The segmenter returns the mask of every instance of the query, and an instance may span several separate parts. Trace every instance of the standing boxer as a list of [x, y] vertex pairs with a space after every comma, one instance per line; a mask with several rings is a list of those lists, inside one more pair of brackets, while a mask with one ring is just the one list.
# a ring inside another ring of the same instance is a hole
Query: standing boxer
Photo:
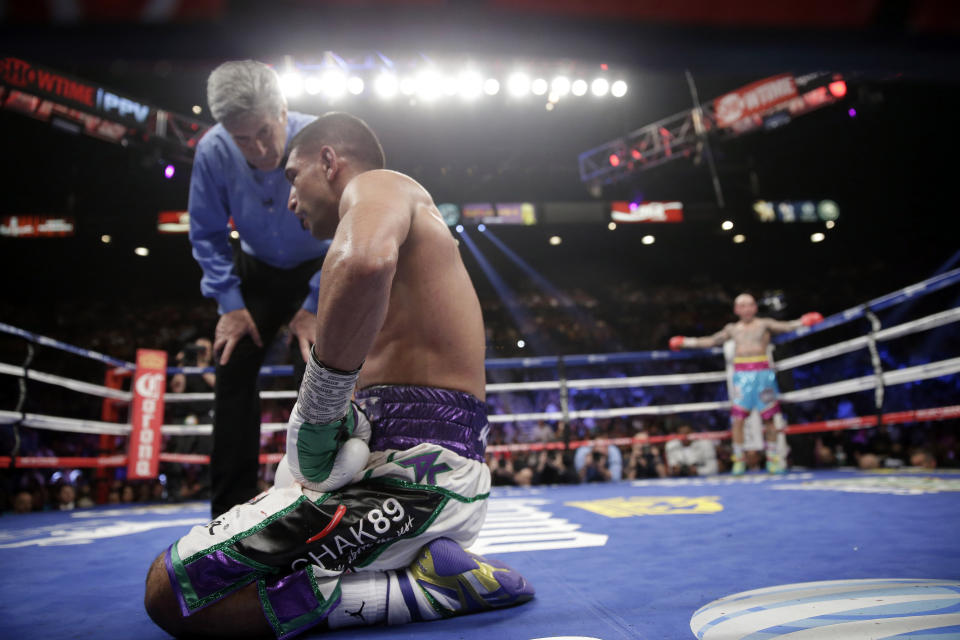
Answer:
[[738, 322], [728, 324], [718, 332], [709, 337], [693, 337], [673, 336], [669, 343], [671, 349], [676, 350], [683, 348], [708, 348], [718, 346], [729, 340], [734, 340], [735, 350], [732, 405], [733, 475], [739, 475], [745, 472], [744, 453], [744, 420], [755, 409], [759, 411], [764, 425], [766, 461], [767, 470], [771, 473], [784, 473], [785, 465], [778, 452], [777, 433], [773, 418], [779, 410], [778, 391], [775, 374], [770, 365], [767, 354], [767, 349], [772, 335], [793, 331], [803, 326], [812, 326], [822, 321], [824, 316], [816, 312], [805, 313], [800, 319], [789, 321], [779, 321], [769, 318], [756, 317], [758, 306], [753, 296], [743, 293], [735, 299], [734, 312], [739, 318]]

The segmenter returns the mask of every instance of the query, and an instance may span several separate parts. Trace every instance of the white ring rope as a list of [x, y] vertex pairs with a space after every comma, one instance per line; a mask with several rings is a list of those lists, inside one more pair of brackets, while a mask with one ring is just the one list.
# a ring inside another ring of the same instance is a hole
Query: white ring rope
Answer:
[[[601, 389], [710, 383], [726, 381], [726, 371], [678, 374], [613, 378], [573, 379], [565, 382], [569, 389]], [[869, 336], [863, 336], [783, 359], [775, 364], [775, 369], [781, 372], [868, 347]], [[886, 341], [960, 321], [960, 307], [940, 312], [879, 331], [874, 338], [879, 341]], [[129, 402], [133, 396], [130, 392], [75, 380], [31, 369], [26, 372], [29, 379], [59, 386], [90, 395]], [[535, 381], [527, 382], [487, 384], [487, 393], [500, 393], [539, 390], [559, 390], [562, 386], [562, 381]], [[213, 392], [190, 393], [166, 393], [164, 402], [177, 403], [214, 400]], [[295, 399], [298, 393], [293, 390], [261, 391], [261, 399]], [[0, 362], [0, 374], [23, 376], [24, 368]], [[831, 384], [820, 387], [782, 394], [780, 399], [786, 402], [806, 400], [787, 400], [814, 389], [832, 389]], [[538, 419], [555, 420], [551, 413], [516, 414], [535, 418], [522, 417], [516, 420]], [[839, 391], [822, 397], [863, 390], [862, 383], [847, 382], [851, 391]], [[636, 407], [637, 410], [650, 411], [649, 407]], [[571, 412], [569, 417], [576, 417], [577, 412]]]
[[[960, 357], [884, 372], [881, 377], [872, 375], [781, 393], [779, 398], [782, 403], [806, 402], [900, 384], [953, 374], [960, 371]], [[487, 393], [540, 390], [597, 389], [628, 388], [721, 382], [727, 380], [727, 371], [681, 374], [488, 384]], [[498, 423], [646, 415], [666, 415], [691, 412], [729, 409], [729, 400], [683, 404], [509, 414], [493, 414], [488, 417], [489, 423]], [[0, 411], [0, 424], [9, 424], [22, 420], [24, 426], [36, 428], [87, 434], [128, 435], [131, 429], [130, 425], [34, 414]], [[94, 396], [128, 402], [133, 398], [131, 392], [115, 389], [0, 362], [0, 373], [34, 380]], [[873, 337], [877, 341], [886, 341], [960, 321], [960, 308], [953, 308], [876, 332]], [[861, 349], [870, 346], [870, 336], [862, 336], [785, 359], [774, 365], [778, 371], [784, 371]], [[213, 425], [199, 425], [162, 425], [161, 432], [167, 435], [210, 435]], [[213, 400], [215, 394], [208, 392], [166, 394], [165, 401], [171, 403]], [[262, 399], [295, 399], [298, 394], [294, 390], [261, 391]], [[271, 433], [285, 430], [285, 423], [263, 423], [260, 432]]]
[[[568, 418], [601, 418], [636, 415], [664, 415], [691, 412], [728, 409], [731, 404], [727, 401], [583, 410], [569, 412]], [[88, 420], [82, 420], [28, 413], [22, 424], [29, 427], [79, 433], [119, 435], [129, 435], [131, 425]], [[780, 400], [785, 403], [805, 402], [874, 389], [877, 384], [877, 376], [870, 375], [780, 394]], [[883, 385], [890, 386], [944, 376], [960, 372], [960, 357], [886, 372], [883, 375]], [[565, 414], [558, 412], [508, 414], [491, 414], [488, 418], [489, 423], [498, 423], [543, 420], [562, 420]], [[209, 435], [212, 431], [212, 424], [197, 425], [162, 425], [161, 432], [166, 435]], [[20, 420], [22, 414], [11, 411], [0, 411], [0, 424], [9, 424]], [[286, 423], [263, 423], [261, 427], [261, 433], [271, 433], [286, 430]]]
[[[30, 369], [26, 371], [28, 379], [63, 387], [85, 394], [106, 398], [110, 398], [129, 402], [132, 398], [131, 392], [111, 388], [38, 371]], [[6, 374], [18, 377], [22, 377], [24, 373], [23, 367], [8, 364], [0, 362], [0, 374]]]
[[[777, 371], [783, 371], [868, 347], [869, 336], [862, 336], [856, 338], [787, 358], [777, 362], [776, 367]], [[876, 341], [886, 341], [945, 325], [960, 320], [960, 307], [937, 313], [892, 327], [878, 331], [875, 337]]]

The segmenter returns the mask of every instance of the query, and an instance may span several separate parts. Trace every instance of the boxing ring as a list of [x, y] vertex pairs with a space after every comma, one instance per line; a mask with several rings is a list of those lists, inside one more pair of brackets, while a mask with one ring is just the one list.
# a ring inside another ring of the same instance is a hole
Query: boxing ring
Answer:
[[[901, 467], [874, 470], [802, 468], [795, 463], [788, 474], [641, 479], [574, 485], [494, 488], [487, 520], [474, 551], [500, 557], [523, 573], [537, 589], [535, 601], [514, 609], [404, 627], [353, 629], [350, 637], [534, 639], [573, 636], [610, 640], [616, 638], [960, 638], [960, 472]], [[960, 318], [960, 268], [828, 317], [822, 324], [777, 338], [776, 361], [788, 423], [783, 430], [795, 455], [807, 438], [830, 434], [865, 435], [882, 429], [913, 430], [960, 418], [960, 352], [955, 324]], [[112, 505], [80, 510], [0, 517], [0, 637], [164, 638], [141, 607], [146, 568], [158, 552], [192, 525], [207, 521], [209, 504]], [[522, 432], [540, 420], [576, 425], [607, 419], [686, 422], [701, 428], [692, 437], [721, 443], [729, 438], [726, 422], [728, 370], [722, 349], [673, 353], [666, 351], [488, 360], [490, 422]], [[0, 373], [20, 378], [23, 395], [39, 384], [102, 399], [105, 415], [133, 399], [124, 386], [134, 365], [1, 324], [0, 331], [23, 339], [31, 348], [48, 348], [99, 361], [109, 368], [105, 385], [69, 379], [22, 364], [0, 363]], [[130, 433], [130, 424], [25, 412], [22, 394], [17, 409], [0, 411], [4, 430], [34, 429], [98, 435], [111, 441]], [[0, 457], [2, 466], [20, 469], [95, 468], [100, 474], [127, 464], [127, 454], [122, 449], [94, 457]], [[543, 450], [609, 444], [627, 447], [640, 440], [630, 437], [583, 439], [572, 426], [563, 442], [490, 444], [493, 457], [519, 457]], [[162, 434], [172, 437], [210, 433], [210, 425], [162, 425]], [[205, 456], [161, 452], [160, 461], [205, 464]], [[207, 400], [210, 394], [169, 394], [166, 403]], [[262, 397], [294, 401], [294, 390], [262, 392]], [[666, 443], [677, 435], [643, 435], [643, 444]], [[267, 367], [263, 376], [290, 375], [290, 367]], [[263, 424], [266, 434], [284, 430], [284, 423]], [[280, 454], [263, 454], [262, 464], [275, 464]], [[204, 370], [169, 368], [167, 373], [198, 373]]]

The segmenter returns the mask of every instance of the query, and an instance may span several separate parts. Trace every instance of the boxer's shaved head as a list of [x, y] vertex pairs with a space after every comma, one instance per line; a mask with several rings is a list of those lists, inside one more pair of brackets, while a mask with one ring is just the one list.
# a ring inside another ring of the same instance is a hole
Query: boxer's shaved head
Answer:
[[297, 149], [302, 156], [318, 151], [325, 146], [331, 147], [338, 155], [354, 161], [360, 167], [366, 169], [382, 169], [385, 165], [384, 151], [377, 137], [368, 125], [361, 119], [343, 112], [331, 112], [321, 116], [302, 130], [291, 140], [288, 153], [292, 154]]
[[752, 319], [757, 314], [757, 303], [753, 296], [747, 293], [742, 293], [737, 296], [734, 302], [734, 312], [741, 320], [748, 321]]

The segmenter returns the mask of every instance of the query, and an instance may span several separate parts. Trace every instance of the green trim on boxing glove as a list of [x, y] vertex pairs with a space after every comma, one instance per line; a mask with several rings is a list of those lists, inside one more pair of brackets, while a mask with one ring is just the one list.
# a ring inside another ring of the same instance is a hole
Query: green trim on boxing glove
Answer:
[[357, 411], [351, 406], [346, 415], [340, 420], [320, 425], [305, 422], [300, 428], [296, 444], [299, 470], [307, 481], [318, 483], [325, 481], [329, 476], [340, 448], [355, 433], [357, 422]]

